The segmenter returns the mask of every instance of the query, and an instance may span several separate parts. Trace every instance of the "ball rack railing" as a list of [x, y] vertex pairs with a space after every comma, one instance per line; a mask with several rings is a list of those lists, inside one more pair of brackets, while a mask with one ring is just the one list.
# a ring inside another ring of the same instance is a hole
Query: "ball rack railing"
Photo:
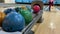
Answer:
[[27, 5], [32, 5], [30, 4], [21, 4], [9, 3], [0, 3], [0, 7], [16, 7], [17, 5], [17, 7], [22, 5], [26, 6]]
[[25, 27], [22, 31], [23, 34], [27, 34], [31, 29], [38, 20], [39, 20], [43, 13], [42, 9], [36, 16], [37, 17], [34, 17], [32, 21], [31, 20], [30, 24], [27, 25], [26, 28]]

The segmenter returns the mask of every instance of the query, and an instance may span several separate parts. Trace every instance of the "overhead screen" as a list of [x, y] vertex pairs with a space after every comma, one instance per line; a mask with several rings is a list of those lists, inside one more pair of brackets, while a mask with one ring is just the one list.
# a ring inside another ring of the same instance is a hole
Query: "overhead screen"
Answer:
[[[60, 4], [60, 0], [54, 0], [54, 4]], [[42, 3], [48, 4], [49, 2], [49, 0], [41, 0], [44, 2]]]
[[[26, 3], [30, 3], [35, 0], [20, 0], [17, 2]], [[54, 0], [54, 4], [60, 4], [60, 0]], [[43, 1], [44, 4], [48, 4], [49, 2], [49, 0], [40, 0]]]
[[25, 3], [30, 3], [34, 0], [15, 0], [16, 2]]

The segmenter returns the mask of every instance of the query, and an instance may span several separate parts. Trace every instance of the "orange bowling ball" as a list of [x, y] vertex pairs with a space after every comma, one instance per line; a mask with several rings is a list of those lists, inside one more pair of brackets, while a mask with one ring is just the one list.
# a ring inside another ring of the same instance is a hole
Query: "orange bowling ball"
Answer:
[[4, 19], [5, 15], [5, 13], [1, 12], [0, 13], [0, 28], [2, 25], [2, 23]]

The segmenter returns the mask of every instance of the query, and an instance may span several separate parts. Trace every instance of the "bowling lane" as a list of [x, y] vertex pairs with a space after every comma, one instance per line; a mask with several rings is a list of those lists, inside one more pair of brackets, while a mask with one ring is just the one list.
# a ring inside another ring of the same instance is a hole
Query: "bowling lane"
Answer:
[[[44, 11], [44, 13], [43, 13], [43, 18], [44, 18], [43, 22], [39, 25], [39, 27], [37, 28], [37, 31], [35, 31], [35, 34], [60, 34], [60, 12], [59, 11], [56, 11], [54, 10], [53, 12], [46, 12]], [[55, 12], [54, 11], [55, 11]]]

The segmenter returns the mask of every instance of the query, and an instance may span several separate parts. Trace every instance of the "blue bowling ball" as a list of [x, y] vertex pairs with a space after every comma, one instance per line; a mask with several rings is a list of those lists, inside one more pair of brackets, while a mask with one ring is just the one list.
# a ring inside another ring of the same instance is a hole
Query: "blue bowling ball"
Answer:
[[16, 12], [12, 12], [10, 13], [5, 17], [3, 22], [2, 25], [2, 29], [7, 32], [12, 32], [21, 31], [25, 26], [25, 21], [24, 17], [20, 14]]
[[6, 14], [7, 14], [11, 12], [16, 12], [15, 9], [8, 8], [10, 9], [7, 9], [3, 12]]

